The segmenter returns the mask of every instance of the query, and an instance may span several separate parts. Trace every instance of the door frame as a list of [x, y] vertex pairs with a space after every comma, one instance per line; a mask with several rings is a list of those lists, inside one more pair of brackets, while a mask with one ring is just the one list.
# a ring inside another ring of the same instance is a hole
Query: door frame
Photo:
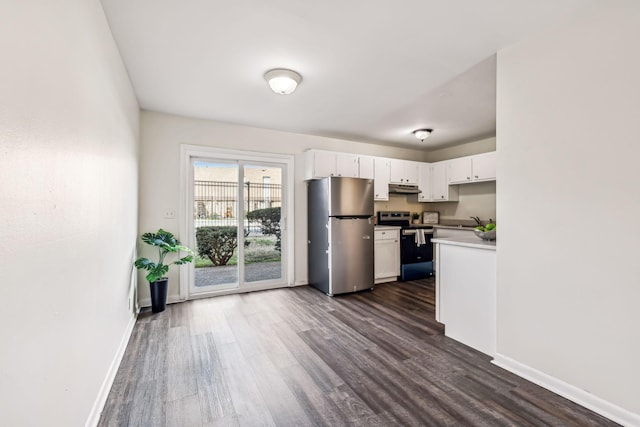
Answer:
[[[294, 155], [235, 150], [214, 147], [185, 144], [180, 144], [180, 207], [178, 216], [180, 236], [189, 236], [194, 233], [191, 215], [193, 208], [190, 202], [193, 196], [194, 179], [191, 170], [191, 163], [194, 158], [204, 159], [208, 158], [213, 159], [249, 162], [259, 164], [260, 162], [281, 164], [283, 168], [282, 186], [282, 199], [286, 207], [281, 213], [281, 227], [286, 236], [282, 240], [282, 270], [284, 286], [294, 286], [294, 280], [294, 178]], [[193, 274], [195, 267], [191, 264], [181, 266], [180, 270], [179, 291], [180, 299], [185, 300], [219, 295], [241, 293], [274, 288], [272, 283], [260, 283], [255, 285], [239, 283], [238, 288], [217, 290], [195, 294], [191, 294], [191, 284], [194, 279]]]

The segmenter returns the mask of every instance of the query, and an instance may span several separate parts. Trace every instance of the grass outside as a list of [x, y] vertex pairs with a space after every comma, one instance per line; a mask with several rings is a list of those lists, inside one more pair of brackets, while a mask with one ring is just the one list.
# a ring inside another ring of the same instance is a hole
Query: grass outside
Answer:
[[[281, 260], [281, 254], [275, 248], [276, 236], [260, 236], [258, 237], [247, 237], [245, 240], [250, 243], [245, 248], [245, 264], [259, 263], [264, 262], [273, 262]], [[207, 258], [203, 258], [198, 255], [195, 259], [195, 268], [212, 267], [213, 263]], [[230, 260], [227, 265], [237, 265], [237, 248], [233, 256]]]

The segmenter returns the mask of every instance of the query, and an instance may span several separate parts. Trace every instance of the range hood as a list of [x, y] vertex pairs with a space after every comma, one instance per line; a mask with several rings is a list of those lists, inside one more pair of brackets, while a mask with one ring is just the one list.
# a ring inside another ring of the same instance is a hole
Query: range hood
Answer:
[[417, 185], [405, 184], [389, 184], [389, 194], [418, 194], [422, 192]]

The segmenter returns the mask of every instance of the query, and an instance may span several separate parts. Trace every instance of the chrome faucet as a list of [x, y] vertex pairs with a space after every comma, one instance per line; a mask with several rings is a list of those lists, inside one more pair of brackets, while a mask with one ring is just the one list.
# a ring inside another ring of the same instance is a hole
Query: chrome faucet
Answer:
[[480, 218], [477, 216], [471, 216], [470, 218], [474, 220], [478, 226], [481, 225], [482, 225]]

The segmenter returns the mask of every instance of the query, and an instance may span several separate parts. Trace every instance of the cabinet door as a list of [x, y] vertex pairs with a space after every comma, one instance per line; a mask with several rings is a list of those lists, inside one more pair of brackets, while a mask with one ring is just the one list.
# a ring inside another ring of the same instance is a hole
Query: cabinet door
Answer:
[[358, 169], [359, 167], [358, 177], [368, 179], [374, 179], [374, 158], [366, 156], [358, 156]]
[[418, 186], [421, 191], [418, 195], [418, 202], [427, 202], [431, 200], [431, 165], [428, 163], [422, 163], [418, 165]]
[[453, 159], [448, 161], [448, 182], [451, 184], [458, 184], [472, 182], [471, 157], [462, 157], [464, 158]]
[[309, 179], [329, 177], [335, 175], [336, 157], [336, 153], [333, 152], [312, 150], [305, 152], [305, 179]]
[[357, 155], [353, 155], [347, 154], [337, 153], [335, 158], [335, 162], [336, 166], [335, 169], [336, 176], [349, 177], [358, 177], [358, 159]]
[[389, 184], [390, 170], [389, 159], [383, 158], [374, 158], [374, 200], [389, 200]]
[[[384, 239], [375, 241], [374, 252], [374, 265], [375, 279], [380, 279], [400, 276], [400, 269], [399, 238], [394, 239]], [[392, 233], [398, 234], [398, 231]], [[377, 237], [379, 232], [376, 232]]]
[[448, 189], [447, 174], [448, 164], [445, 162], [439, 162], [437, 163], [433, 163], [431, 167], [431, 200], [436, 201], [443, 201], [448, 200]]
[[496, 152], [490, 152], [472, 156], [472, 163], [473, 179], [478, 181], [489, 180], [496, 180]]
[[390, 159], [390, 182], [398, 184], [417, 184], [418, 178], [418, 162], [396, 159]]

